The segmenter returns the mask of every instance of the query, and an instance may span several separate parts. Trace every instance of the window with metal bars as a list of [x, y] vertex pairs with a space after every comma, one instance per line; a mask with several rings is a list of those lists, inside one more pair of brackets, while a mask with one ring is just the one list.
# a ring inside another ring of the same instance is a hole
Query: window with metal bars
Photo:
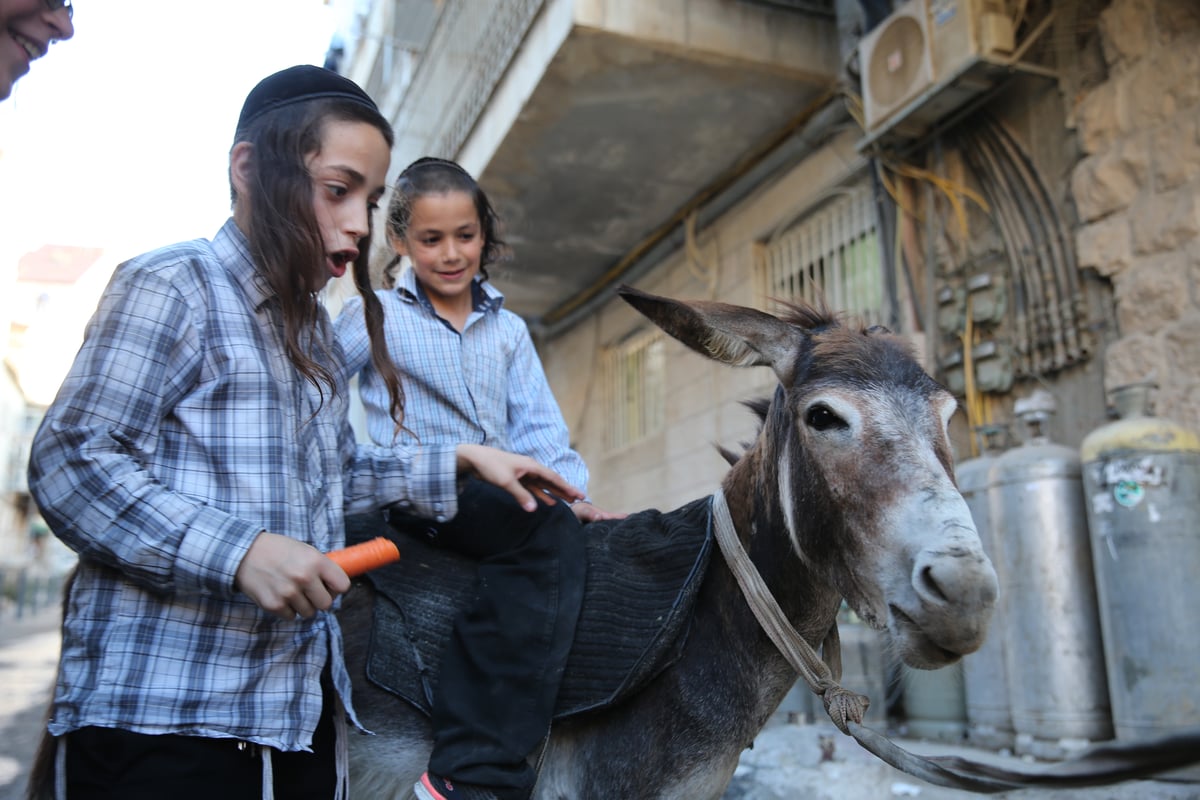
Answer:
[[663, 429], [665, 414], [665, 371], [664, 350], [665, 338], [661, 331], [651, 330], [636, 333], [616, 345], [604, 349], [601, 355], [602, 385], [605, 391], [605, 448], [610, 451], [633, 444]]
[[759, 295], [766, 300], [802, 301], [816, 305], [822, 298], [831, 310], [858, 317], [868, 324], [884, 324], [887, 318], [885, 285], [874, 206], [869, 188], [865, 184], [839, 191], [835, 196], [804, 214], [798, 221], [762, 243], [758, 249], [757, 275]]

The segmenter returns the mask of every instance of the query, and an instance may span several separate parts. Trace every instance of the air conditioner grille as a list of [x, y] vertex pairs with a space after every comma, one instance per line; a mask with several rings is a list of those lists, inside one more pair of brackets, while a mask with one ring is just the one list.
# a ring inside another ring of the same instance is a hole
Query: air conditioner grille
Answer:
[[914, 85], [918, 80], [927, 79], [923, 74], [922, 67], [926, 46], [924, 33], [918, 21], [909, 16], [898, 16], [889, 22], [885, 22], [886, 28], [880, 32], [872, 52], [866, 75], [875, 101], [884, 106], [890, 106], [912, 94]]

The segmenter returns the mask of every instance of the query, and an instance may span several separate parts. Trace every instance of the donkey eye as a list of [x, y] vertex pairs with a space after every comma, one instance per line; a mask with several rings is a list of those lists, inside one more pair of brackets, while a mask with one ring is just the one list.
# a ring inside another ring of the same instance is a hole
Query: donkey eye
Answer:
[[824, 431], [832, 429], [845, 429], [849, 427], [845, 421], [825, 405], [815, 405], [806, 412], [805, 421], [808, 426], [818, 431]]

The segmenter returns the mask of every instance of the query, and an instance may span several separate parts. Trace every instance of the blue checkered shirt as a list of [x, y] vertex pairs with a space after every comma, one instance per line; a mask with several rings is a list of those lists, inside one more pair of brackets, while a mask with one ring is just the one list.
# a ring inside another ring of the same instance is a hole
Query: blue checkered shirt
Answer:
[[[350, 374], [358, 374], [360, 394], [367, 416], [368, 433], [373, 443], [411, 449], [419, 442], [427, 444], [477, 443], [529, 456], [560, 473], [568, 483], [585, 492], [589, 472], [581, 456], [571, 448], [568, 429], [550, 387], [524, 320], [502, 307], [503, 295], [488, 282], [474, 283], [474, 307], [461, 334], [440, 317], [419, 287], [413, 269], [407, 265], [398, 277], [396, 289], [376, 291], [384, 309], [386, 339], [391, 357], [401, 371], [405, 395], [404, 431], [397, 432], [388, 411], [388, 394], [371, 362], [360, 297], [349, 298], [334, 325]], [[418, 507], [414, 514], [431, 516]]]
[[408, 451], [357, 446], [348, 422], [348, 391], [328, 316], [322, 314], [315, 355], [336, 376], [336, 394], [305, 380], [285, 357], [280, 306], [250, 259], [244, 237], [230, 220], [213, 239], [181, 243], [119, 265], [87, 329], [85, 342], [34, 440], [29, 472], [30, 489], [51, 529], [81, 557], [65, 616], [62, 658], [49, 729], [56, 736], [84, 726], [116, 727], [149, 734], [172, 733], [242, 739], [286, 750], [308, 749], [322, 706], [321, 673], [326, 664], [353, 720], [340, 631], [332, 612], [286, 622], [270, 616], [234, 588], [235, 570], [261, 530], [290, 536], [325, 551], [344, 545], [343, 515], [417, 495], [430, 504], [456, 500], [453, 447]]

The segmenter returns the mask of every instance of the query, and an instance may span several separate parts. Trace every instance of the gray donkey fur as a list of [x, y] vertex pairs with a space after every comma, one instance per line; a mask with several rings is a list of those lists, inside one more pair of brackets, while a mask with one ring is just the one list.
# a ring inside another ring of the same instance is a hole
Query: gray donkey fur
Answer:
[[[996, 576], [981, 547], [969, 511], [954, 485], [947, 423], [957, 403], [918, 366], [905, 342], [884, 330], [849, 327], [824, 310], [789, 305], [782, 317], [722, 303], [673, 301], [625, 287], [621, 296], [670, 334], [704, 355], [733, 366], [768, 365], [780, 380], [772, 400], [754, 406], [764, 420], [759, 435], [734, 462], [721, 484], [740, 540], [794, 627], [816, 649], [834, 624], [842, 599], [872, 627], [888, 631], [895, 654], [912, 667], [937, 669], [980, 647], [997, 593]], [[752, 742], [798, 677], [758, 625], [724, 561], [714, 558], [700, 588], [682, 656], [634, 697], [611, 708], [556, 722], [543, 755], [535, 800], [714, 800], [724, 793], [743, 750]], [[364, 800], [412, 797], [411, 788], [425, 767], [431, 746], [429, 720], [407, 704], [369, 682], [364, 671], [374, 598], [370, 586], [359, 584], [346, 598], [340, 614], [354, 686], [354, 704], [371, 735], [352, 735], [350, 750], [353, 797]]]

